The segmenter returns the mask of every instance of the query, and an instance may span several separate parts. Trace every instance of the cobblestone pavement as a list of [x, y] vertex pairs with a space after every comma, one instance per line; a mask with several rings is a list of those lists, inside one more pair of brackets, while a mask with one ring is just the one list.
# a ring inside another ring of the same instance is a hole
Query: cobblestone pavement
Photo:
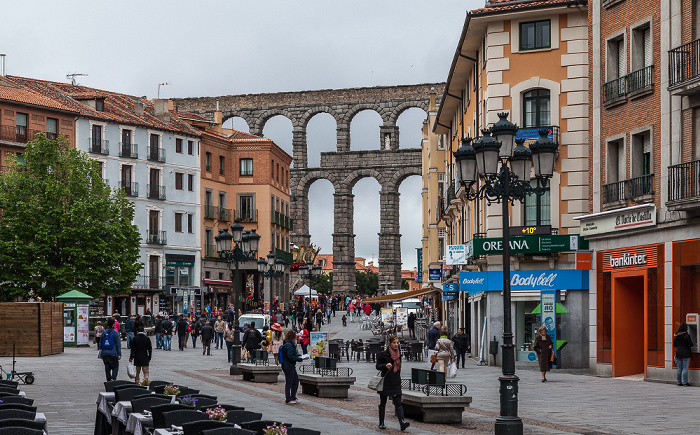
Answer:
[[[602, 378], [565, 370], [550, 372], [548, 383], [542, 384], [537, 370], [519, 370], [519, 414], [524, 420], [526, 434], [691, 434], [700, 404], [700, 396], [697, 388], [680, 388], [672, 384], [644, 382], [638, 377], [623, 379]], [[388, 406], [386, 431], [376, 430], [377, 394], [365, 387], [376, 371], [373, 363], [345, 361], [339, 365], [352, 368], [357, 379], [348, 399], [321, 399], [300, 394], [300, 405], [284, 405], [283, 375], [278, 384], [255, 384], [242, 381], [241, 376], [229, 376], [225, 350], [213, 350], [213, 356], [202, 356], [200, 346], [194, 349], [190, 346], [182, 352], [175, 347], [169, 352], [155, 350], [150, 370], [152, 379], [167, 380], [218, 396], [221, 402], [237, 404], [263, 412], [265, 417], [328, 433], [346, 432], [361, 434], [376, 433], [399, 434], [398, 424]], [[17, 359], [17, 371], [35, 371], [36, 383], [20, 386], [47, 417], [51, 435], [75, 434], [88, 435], [93, 433], [97, 393], [103, 390], [104, 373], [103, 364], [97, 357], [96, 347], [67, 348], [63, 354], [39, 358], [25, 357]], [[499, 412], [498, 380], [500, 368], [479, 366], [470, 360], [466, 368], [459, 370], [457, 378], [450, 381], [466, 384], [473, 399], [472, 406], [464, 412], [462, 425], [437, 425], [411, 421], [412, 425], [406, 432], [418, 434], [439, 433], [493, 433], [493, 423]], [[339, 316], [332, 323], [323, 327], [333, 338], [370, 338], [371, 332], [360, 329], [357, 322], [341, 327]], [[411, 367], [427, 367], [427, 362], [403, 362], [404, 377], [408, 376]], [[119, 374], [119, 379], [126, 379], [127, 348], [122, 341], [124, 355]], [[11, 358], [0, 358], [3, 368], [11, 367]]]

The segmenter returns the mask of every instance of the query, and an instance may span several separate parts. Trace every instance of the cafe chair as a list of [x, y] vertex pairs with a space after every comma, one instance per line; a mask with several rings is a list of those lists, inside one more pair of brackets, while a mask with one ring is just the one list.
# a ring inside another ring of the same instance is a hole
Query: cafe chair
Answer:
[[189, 408], [191, 409], [181, 409], [163, 413], [163, 419], [166, 429], [175, 426], [183, 426], [183, 424], [191, 422], [198, 422], [206, 420], [209, 420], [208, 415], [201, 411], [196, 410]]
[[143, 413], [144, 410], [149, 410], [153, 406], [165, 404], [169, 404], [171, 399], [167, 399], [159, 397], [151, 397], [147, 396], [145, 397], [141, 397], [135, 398], [131, 400], [132, 413]]
[[196, 398], [197, 400], [195, 407], [199, 409], [212, 407], [216, 407], [217, 403], [218, 403], [216, 399], [204, 398]]
[[164, 413], [176, 410], [192, 410], [192, 408], [186, 405], [178, 404], [172, 404], [168, 403], [170, 404], [156, 405], [152, 406], [150, 410], [152, 414], [153, 424], [155, 429], [164, 428], [170, 428], [165, 426], [164, 417]]
[[37, 411], [37, 407], [36, 407], [29, 405], [17, 403], [5, 403], [3, 399], [3, 403], [0, 403], [0, 410], [5, 409], [16, 409], [35, 412]]
[[11, 419], [19, 419], [34, 420], [36, 416], [36, 411], [30, 411], [15, 409], [2, 409], [0, 412], [0, 420]]
[[250, 430], [255, 432], [259, 435], [264, 435], [266, 428], [275, 424], [279, 426], [282, 425], [288, 428], [292, 427], [292, 424], [284, 423], [271, 420], [259, 420], [253, 421], [246, 422], [239, 424], [242, 429]]
[[37, 421], [25, 419], [13, 418], [8, 419], [0, 420], [0, 428], [11, 427], [23, 427], [27, 428], [43, 430], [45, 422], [41, 421]]
[[121, 380], [115, 380], [113, 381], [108, 381], [104, 382], [105, 390], [107, 392], [113, 392], [115, 386], [126, 385], [136, 385], [133, 381]]
[[287, 435], [321, 435], [321, 431], [312, 430], [310, 429], [300, 428], [291, 427], [287, 428]]
[[227, 412], [227, 422], [229, 422], [241, 425], [241, 423], [250, 421], [259, 420], [262, 418], [262, 413], [260, 413], [249, 411], [241, 411], [233, 410]]
[[238, 428], [226, 427], [211, 429], [203, 431], [201, 435], [256, 435], [256, 432], [248, 430]]
[[126, 401], [130, 401], [136, 397], [140, 395], [144, 395], [144, 390], [140, 388], [127, 388], [115, 390], [115, 402]]
[[0, 429], [0, 435], [43, 435], [44, 433], [42, 429], [35, 429], [23, 427], [5, 427]]
[[4, 404], [11, 403], [16, 403], [28, 405], [33, 405], [34, 399], [32, 399], [24, 397], [18, 395], [16, 396], [6, 396], [1, 399]]
[[210, 429], [223, 428], [227, 427], [230, 428], [235, 428], [233, 423], [226, 422], [214, 420], [207, 420], [205, 421], [197, 421], [188, 423], [184, 423], [182, 426], [184, 434], [182, 435], [201, 435], [203, 431]]
[[207, 409], [209, 409], [217, 407], [217, 406], [222, 408], [226, 411], [230, 411], [235, 410], [242, 411], [246, 408], [239, 406], [227, 404], [219, 404], [221, 403], [211, 406], [207, 406], [201, 407], [201, 410], [206, 412]]

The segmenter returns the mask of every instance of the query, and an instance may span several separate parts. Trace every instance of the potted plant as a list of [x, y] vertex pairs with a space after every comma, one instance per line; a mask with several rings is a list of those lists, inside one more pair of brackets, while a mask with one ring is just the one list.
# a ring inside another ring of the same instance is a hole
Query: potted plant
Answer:
[[146, 376], [139, 384], [139, 385], [148, 387], [149, 386], [151, 382], [150, 381]]
[[219, 406], [216, 407], [207, 409], [206, 412], [207, 413], [210, 420], [225, 421], [226, 421], [227, 417], [227, 411], [223, 408]]
[[266, 427], [264, 433], [264, 435], [287, 435], [287, 428], [283, 424], [279, 424], [279, 426], [276, 422], [275, 424]]
[[173, 385], [175, 384], [167, 384], [164, 389], [163, 394], [172, 396], [172, 398], [171, 403], [175, 403], [176, 396], [180, 393], [180, 391], [179, 386]]
[[196, 397], [192, 397], [192, 395], [187, 395], [180, 398], [180, 403], [188, 406], [195, 407], [198, 400]]

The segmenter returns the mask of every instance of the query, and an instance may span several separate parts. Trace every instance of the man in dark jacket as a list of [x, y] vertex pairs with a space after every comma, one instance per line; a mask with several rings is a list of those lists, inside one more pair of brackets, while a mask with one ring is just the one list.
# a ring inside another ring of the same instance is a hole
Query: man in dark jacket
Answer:
[[134, 363], [136, 367], [136, 373], [135, 382], [140, 383], [140, 375], [142, 371], [145, 379], [149, 377], [149, 366], [152, 355], [152, 348], [151, 341], [144, 332], [144, 327], [140, 325], [137, 328], [137, 333], [132, 342], [132, 343], [129, 361]]
[[163, 350], [170, 351], [171, 349], [171, 345], [172, 333], [173, 325], [170, 319], [166, 317], [163, 321], [161, 327], [162, 327], [163, 341]]
[[214, 330], [209, 322], [205, 322], [204, 326], [202, 326], [200, 333], [201, 340], [203, 348], [203, 354], [211, 355], [211, 342], [214, 335]]
[[154, 326], [154, 331], [156, 339], [156, 349], [159, 349], [163, 347], [163, 343], [162, 324], [163, 323], [162, 319], [160, 315], [157, 315], [156, 318]]
[[460, 358], [462, 361], [462, 368], [465, 368], [465, 353], [469, 350], [470, 346], [470, 337], [464, 333], [464, 328], [459, 328], [458, 333], [453, 336], [452, 340], [456, 355], [456, 367], [459, 367]]
[[260, 333], [255, 327], [255, 322], [251, 322], [250, 328], [245, 332], [243, 339], [243, 344], [248, 352], [251, 352], [252, 357], [252, 351], [262, 348], [260, 344], [262, 340], [262, 337]]
[[410, 337], [415, 339], [415, 325], [416, 317], [415, 313], [411, 312], [408, 317], [407, 322], [407, 326], [409, 330], [410, 336]]
[[180, 317], [177, 323], [176, 328], [178, 336], [178, 343], [180, 351], [184, 351], [186, 336], [188, 328], [188, 324], [184, 317], [185, 316], [180, 316]]
[[293, 405], [299, 403], [299, 401], [296, 396], [298, 388], [299, 382], [298, 374], [296, 370], [296, 363], [301, 361], [304, 359], [298, 354], [295, 341], [296, 339], [296, 333], [293, 331], [288, 331], [286, 335], [282, 346], [280, 350], [282, 357], [281, 367], [285, 376], [285, 403]]
[[434, 323], [432, 328], [428, 331], [426, 345], [429, 350], [434, 350], [437, 342], [440, 336], [440, 331], [441, 323], [438, 321]]
[[134, 323], [135, 316], [131, 315], [128, 319], [125, 324], [126, 338], [127, 343], [127, 348], [131, 348], [131, 340], [134, 338], [135, 334], [135, 321]]

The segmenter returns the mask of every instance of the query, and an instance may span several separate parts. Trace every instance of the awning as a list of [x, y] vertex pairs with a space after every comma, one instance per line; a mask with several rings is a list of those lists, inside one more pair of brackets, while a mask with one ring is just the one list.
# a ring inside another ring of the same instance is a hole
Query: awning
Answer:
[[231, 280], [214, 279], [208, 278], [204, 278], [204, 283], [208, 285], [229, 286], [233, 283]]
[[413, 298], [421, 296], [432, 293], [439, 293], [440, 289], [435, 288], [431, 287], [425, 287], [425, 288], [397, 293], [390, 295], [379, 296], [365, 299], [362, 299], [363, 302], [374, 302], [378, 303], [383, 302], [390, 302]]

